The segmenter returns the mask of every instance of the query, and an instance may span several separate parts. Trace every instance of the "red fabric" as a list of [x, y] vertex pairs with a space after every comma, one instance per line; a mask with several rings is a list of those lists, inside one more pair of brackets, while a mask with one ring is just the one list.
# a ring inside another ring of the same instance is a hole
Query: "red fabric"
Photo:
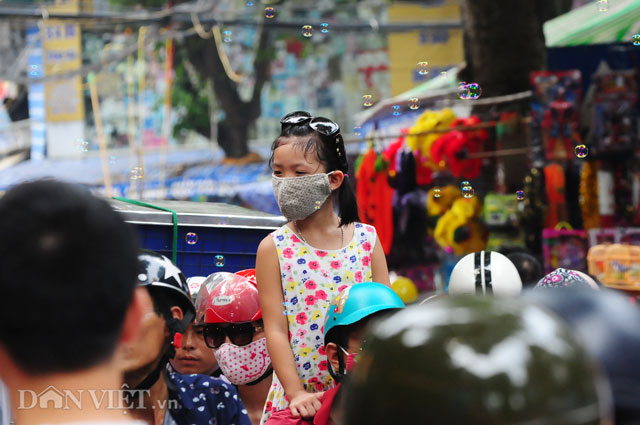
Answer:
[[356, 175], [357, 182], [356, 187], [357, 202], [362, 222], [371, 225], [375, 227], [383, 249], [384, 253], [388, 254], [391, 248], [393, 236], [393, 223], [392, 208], [393, 190], [388, 183], [386, 169], [376, 173], [375, 166], [378, 156], [372, 147], [365, 154]]
[[[460, 131], [456, 130], [445, 134], [437, 139], [432, 145], [430, 151], [432, 161], [437, 164], [444, 162], [448, 170], [457, 178], [461, 178], [474, 179], [480, 176], [482, 163], [481, 159], [465, 159], [456, 157], [465, 151], [467, 154], [478, 153], [480, 144], [488, 139], [488, 134], [486, 130], [482, 129], [480, 130]], [[475, 116], [465, 119], [458, 119], [452, 123], [451, 127], [454, 128], [460, 126], [472, 126], [480, 124], [479, 118]]]
[[290, 409], [288, 408], [272, 413], [271, 417], [264, 425], [327, 425], [330, 418], [331, 408], [341, 384], [338, 384], [337, 386], [324, 392], [324, 393], [320, 401], [322, 405], [320, 409], [316, 414], [313, 420], [308, 420], [301, 417], [293, 417]]
[[[404, 142], [404, 136], [397, 139], [388, 146], [383, 153], [384, 158], [386, 159], [389, 164], [388, 170], [392, 170], [397, 172], [397, 163], [396, 165], [397, 155], [398, 151], [403, 148]], [[406, 129], [401, 132], [405, 133], [407, 131]]]

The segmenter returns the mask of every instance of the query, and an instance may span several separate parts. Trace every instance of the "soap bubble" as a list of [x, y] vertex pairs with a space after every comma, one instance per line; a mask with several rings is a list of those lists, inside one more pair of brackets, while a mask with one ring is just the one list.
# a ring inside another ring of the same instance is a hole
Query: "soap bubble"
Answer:
[[429, 68], [428, 70], [429, 65], [428, 62], [424, 61], [422, 62], [418, 62], [417, 67], [417, 71], [419, 75], [427, 75], [429, 72]]
[[575, 146], [574, 152], [576, 156], [577, 157], [581, 159], [586, 158], [589, 152], [589, 150], [587, 146], [583, 144], [582, 144]]
[[598, 0], [597, 5], [598, 11], [601, 12], [607, 12], [608, 10], [608, 0]]
[[355, 128], [354, 126], [354, 132], [355, 136], [360, 137], [362, 136], [362, 128], [360, 126], [356, 126]]
[[517, 200], [521, 201], [524, 200], [525, 196], [525, 192], [523, 190], [519, 190], [517, 191], [516, 192], [516, 196]]
[[252, 7], [254, 6], [254, 2], [252, 0], [248, 0], [246, 4], [247, 7]]
[[192, 232], [188, 232], [185, 236], [186, 243], [190, 245], [194, 245], [197, 243], [198, 239], [198, 237], [196, 233]]
[[638, 46], [640, 46], [640, 34], [634, 34], [632, 37], [632, 39], [633, 45]]
[[461, 188], [464, 189], [465, 187], [470, 186], [470, 182], [468, 181], [462, 181], [461, 184]]
[[435, 188], [433, 191], [433, 197], [436, 198], [440, 198], [441, 194], [441, 189], [439, 188]]
[[312, 37], [313, 33], [313, 29], [311, 25], [304, 25], [302, 28], [302, 33], [304, 37], [308, 38]]
[[420, 105], [419, 99], [417, 98], [411, 98], [409, 102], [409, 107], [411, 110], [415, 110], [419, 109]]
[[470, 186], [466, 186], [462, 188], [463, 197], [467, 199], [468, 199], [472, 198], [475, 194], [475, 193], [474, 189]]
[[76, 146], [78, 151], [83, 152], [83, 153], [88, 152], [89, 149], [88, 148], [89, 143], [86, 140], [82, 139], [78, 139], [76, 142]]
[[113, 156], [109, 156], [109, 164], [111, 165], [115, 165], [117, 162], [117, 157]]
[[230, 30], [225, 30], [223, 33], [224, 37], [223, 41], [228, 43], [232, 41], [232, 31]]
[[367, 95], [363, 95], [363, 106], [368, 107], [372, 106], [372, 95], [366, 94]]
[[325, 33], [323, 34], [329, 33], [329, 24], [327, 23], [321, 23], [321, 33]]
[[476, 83], [471, 83], [467, 84], [463, 82], [459, 86], [458, 93], [458, 97], [463, 100], [476, 100], [481, 96], [482, 92], [480, 85]]
[[215, 263], [216, 267], [223, 267], [225, 264], [225, 259], [224, 255], [216, 255], [215, 258]]
[[134, 180], [138, 180], [143, 178], [144, 177], [143, 170], [141, 167], [134, 167], [130, 172], [130, 179]]
[[392, 115], [395, 116], [399, 116], [401, 114], [400, 110], [400, 106], [398, 105], [393, 105], [392, 108], [393, 110]]
[[265, 17], [269, 19], [271, 19], [275, 17], [275, 9], [272, 7], [269, 7], [265, 8]]

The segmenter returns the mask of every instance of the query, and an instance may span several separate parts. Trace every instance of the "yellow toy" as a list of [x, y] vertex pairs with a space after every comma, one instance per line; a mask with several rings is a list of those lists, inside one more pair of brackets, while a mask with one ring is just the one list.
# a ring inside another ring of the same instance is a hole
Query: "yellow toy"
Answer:
[[433, 188], [428, 192], [427, 211], [427, 215], [431, 217], [436, 216], [440, 216], [450, 209], [455, 201], [460, 198], [462, 198], [461, 190], [457, 187], [452, 185], [441, 187]]
[[482, 205], [476, 196], [472, 198], [461, 198], [456, 200], [451, 207], [437, 222], [434, 232], [434, 238], [439, 245], [443, 247], [451, 247], [456, 255], [462, 255], [473, 252], [484, 250], [486, 246], [486, 241], [487, 235], [485, 229], [478, 220], [482, 211]]
[[[446, 108], [439, 111], [426, 110], [418, 119], [414, 126], [409, 129], [409, 134], [413, 134], [434, 130], [447, 129], [456, 119], [454, 112], [450, 108]], [[443, 133], [430, 133], [413, 136], [409, 135], [406, 139], [407, 146], [413, 151], [419, 151], [421, 156], [427, 160], [423, 164], [437, 171], [440, 167], [429, 159], [431, 155], [430, 152], [432, 145]]]
[[412, 280], [408, 278], [401, 276], [395, 279], [391, 285], [392, 290], [398, 295], [405, 304], [409, 304], [416, 301], [418, 297], [418, 290], [416, 286]]

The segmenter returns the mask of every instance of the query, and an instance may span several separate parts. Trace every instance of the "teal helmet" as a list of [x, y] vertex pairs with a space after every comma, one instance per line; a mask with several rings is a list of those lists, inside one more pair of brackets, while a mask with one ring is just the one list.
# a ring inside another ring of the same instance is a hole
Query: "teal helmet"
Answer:
[[353, 324], [364, 318], [380, 311], [392, 309], [400, 309], [405, 307], [404, 303], [396, 293], [390, 288], [382, 284], [373, 282], [365, 282], [348, 287], [339, 293], [332, 301], [330, 305], [325, 318], [324, 331], [325, 345], [328, 336], [331, 330], [339, 326], [345, 326]]

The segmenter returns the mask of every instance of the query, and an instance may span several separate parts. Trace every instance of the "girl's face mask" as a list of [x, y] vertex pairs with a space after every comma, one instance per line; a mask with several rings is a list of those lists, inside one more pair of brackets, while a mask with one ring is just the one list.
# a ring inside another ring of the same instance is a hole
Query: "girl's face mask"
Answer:
[[297, 177], [283, 177], [272, 176], [272, 183], [276, 200], [283, 215], [288, 221], [302, 220], [306, 218], [316, 211], [320, 209], [332, 192], [328, 176], [334, 172], [329, 173], [321, 173]]
[[340, 348], [347, 357], [346, 358], [346, 364], [345, 366], [346, 372], [350, 372], [353, 367], [358, 361], [361, 353], [360, 352], [356, 353], [351, 353], [347, 352], [344, 348], [340, 347]]

